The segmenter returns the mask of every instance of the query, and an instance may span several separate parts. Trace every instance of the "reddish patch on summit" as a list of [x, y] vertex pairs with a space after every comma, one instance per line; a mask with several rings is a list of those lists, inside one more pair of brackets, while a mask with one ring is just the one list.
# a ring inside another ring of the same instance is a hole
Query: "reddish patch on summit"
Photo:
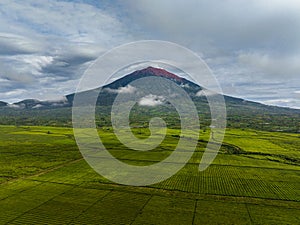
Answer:
[[139, 73], [143, 73], [150, 74], [156, 76], [163, 77], [175, 80], [181, 82], [183, 81], [183, 78], [179, 77], [178, 76], [163, 69], [159, 68], [157, 68], [149, 66], [149, 67], [146, 68], [141, 70], [135, 71]]

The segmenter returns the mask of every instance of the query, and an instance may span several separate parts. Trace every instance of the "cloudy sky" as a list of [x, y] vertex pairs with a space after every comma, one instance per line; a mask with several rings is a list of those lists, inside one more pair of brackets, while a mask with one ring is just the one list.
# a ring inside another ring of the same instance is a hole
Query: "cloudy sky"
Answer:
[[43, 1], [29, 0], [0, 0], [0, 100], [12, 103], [27, 98], [44, 99], [59, 99], [64, 95], [74, 92], [79, 79], [87, 67], [99, 56], [115, 46], [129, 42], [146, 39], [156, 39], [174, 42], [189, 48], [203, 58], [215, 74], [225, 94], [262, 102], [268, 104], [300, 108], [300, 1], [296, 0], [212, 0], [208, 1], [196, 0], [124, 0], [105, 1], [89, 0], [76, 0], [72, 1], [62, 0], [47, 0]]

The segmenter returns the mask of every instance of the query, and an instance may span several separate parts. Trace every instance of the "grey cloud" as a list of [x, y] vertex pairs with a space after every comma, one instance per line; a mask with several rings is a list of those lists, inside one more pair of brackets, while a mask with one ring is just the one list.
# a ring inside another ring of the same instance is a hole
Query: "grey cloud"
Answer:
[[215, 0], [209, 1], [204, 1], [192, 0], [188, 1], [180, 0], [168, 0], [162, 1], [158, 0], [150, 1], [131, 0], [124, 3], [132, 10], [131, 14], [133, 21], [141, 26], [146, 26], [153, 31], [159, 31], [161, 35], [171, 40], [176, 40], [189, 46], [193, 44], [199, 46], [205, 47], [206, 45], [223, 47], [225, 49], [253, 48], [262, 47], [294, 50], [295, 47], [299, 48], [300, 30], [299, 31], [300, 21], [300, 4], [296, 1], [273, 1], [272, 3], [268, 1], [242, 1], [238, 0], [220, 1]]
[[39, 44], [36, 40], [35, 42], [27, 38], [17, 35], [15, 35], [7, 33], [0, 33], [0, 55], [6, 55], [25, 54], [29, 54], [37, 52], [42, 49], [40, 45], [39, 47]]
[[239, 54], [238, 58], [239, 62], [256, 69], [262, 71], [267, 77], [277, 76], [283, 79], [287, 79], [289, 77], [299, 77], [300, 75], [300, 55], [287, 56], [283, 55], [277, 56], [261, 53], [255, 52], [253, 53], [243, 53]]
[[23, 89], [20, 89], [16, 88], [12, 90], [10, 89], [5, 90], [1, 89], [0, 95], [1, 99], [3, 99], [5, 102], [8, 98], [9, 101], [7, 102], [12, 103], [19, 101], [20, 100], [20, 96], [26, 96], [27, 90]]
[[1, 77], [3, 82], [0, 83], [18, 82], [16, 83], [27, 84], [33, 83], [34, 79], [33, 76], [32, 76], [28, 74], [21, 74], [17, 71], [10, 70], [5, 66], [1, 65], [1, 62], [0, 65], [0, 79]]
[[[262, 103], [284, 106], [295, 107], [299, 107], [299, 97], [293, 92], [299, 90], [300, 83], [299, 80], [300, 76], [281, 76], [269, 74], [262, 73], [259, 69], [248, 68], [247, 66], [243, 66], [239, 64], [233, 65], [225, 65], [222, 67], [213, 70], [217, 78], [221, 85], [224, 94], [243, 98], [254, 101], [258, 101]], [[276, 99], [294, 99], [295, 101], [284, 102], [282, 101], [276, 101]]]
[[[56, 98], [60, 96], [74, 92], [79, 78], [93, 61], [106, 50], [117, 44], [130, 38], [130, 34], [124, 26], [116, 16], [112, 10], [106, 11], [88, 4], [78, 2], [56, 1], [57, 0], [37, 2], [33, 0], [26, 1], [8, 0], [4, 0], [0, 2], [0, 29], [2, 32], [0, 35], [0, 54], [1, 60], [0, 71], [0, 99], [5, 101], [12, 102], [26, 98], [36, 98], [45, 100], [49, 98]], [[21, 89], [27, 90], [23, 92], [13, 91]]]
[[38, 3], [34, 0], [23, 1], [21, 2], [14, 0], [2, 0], [0, 3], [0, 11], [3, 15], [6, 24], [10, 24], [12, 28], [8, 29], [7, 26], [5, 30], [10, 30], [16, 32], [20, 29], [22, 33], [30, 34], [30, 32], [36, 35], [60, 37], [67, 37], [68, 40], [79, 42], [83, 42], [96, 43], [100, 41], [105, 45], [109, 45], [117, 39], [112, 40], [111, 35], [112, 33], [120, 38], [124, 38], [124, 29], [121, 22], [111, 13], [84, 3], [77, 2], [55, 1], [42, 1]]
[[[82, 75], [88, 66], [96, 57], [102, 51], [96, 48], [92, 51], [74, 46], [69, 46], [63, 51], [57, 52], [56, 56], [30, 55], [18, 55], [2, 58], [4, 62], [0, 64], [0, 78], [2, 81], [0, 84], [1, 93], [0, 94], [0, 99], [12, 102], [16, 101], [18, 94], [20, 99], [27, 98], [37, 98], [45, 100], [49, 98], [54, 98], [51, 96], [63, 95], [74, 92], [76, 87], [77, 81]], [[24, 88], [28, 91], [22, 93], [18, 92], [11, 92], [15, 94], [13, 95], [4, 94], [19, 88]], [[69, 86], [72, 82], [74, 81], [71, 87]], [[45, 92], [46, 89], [49, 93]]]
[[100, 55], [105, 51], [101, 46], [96, 46], [92, 44], [78, 44], [76, 45], [66, 45], [60, 50], [56, 51], [52, 63], [42, 68], [42, 73], [54, 76], [62, 76], [66, 79], [78, 79], [83, 73], [90, 63], [96, 59]]

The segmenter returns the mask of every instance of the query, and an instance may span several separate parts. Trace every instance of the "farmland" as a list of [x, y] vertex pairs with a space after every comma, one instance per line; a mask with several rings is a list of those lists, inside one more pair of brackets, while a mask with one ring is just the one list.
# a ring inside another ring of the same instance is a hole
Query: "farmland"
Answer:
[[[72, 129], [55, 127], [11, 126], [1, 126], [0, 133], [0, 186], [0, 223], [23, 224], [221, 224], [298, 224], [300, 220], [300, 150], [300, 134], [259, 131], [247, 129], [227, 129], [224, 143], [217, 157], [207, 170], [199, 173], [198, 166], [209, 136], [209, 130], [201, 130], [196, 151], [186, 166], [169, 179], [160, 183], [145, 187], [134, 187], [115, 184], [95, 172], [82, 158], [74, 139]], [[178, 142], [179, 131], [175, 129], [169, 129], [166, 137], [162, 144], [152, 151], [142, 153], [125, 148], [113, 135], [111, 128], [107, 127], [99, 130], [99, 135], [103, 138], [103, 142], [112, 155], [128, 164], [147, 165], [158, 162], [170, 155]], [[149, 130], [144, 128], [133, 129], [136, 136], [143, 138], [149, 136]]]

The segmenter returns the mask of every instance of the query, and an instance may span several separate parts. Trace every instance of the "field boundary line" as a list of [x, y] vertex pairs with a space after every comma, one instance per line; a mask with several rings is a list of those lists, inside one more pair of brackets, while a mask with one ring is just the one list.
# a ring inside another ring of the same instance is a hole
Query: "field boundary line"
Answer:
[[198, 199], [196, 199], [195, 202], [194, 211], [192, 221], [192, 225], [196, 224], [195, 223], [196, 213], [197, 209]]
[[32, 180], [30, 181], [34, 182], [38, 183], [37, 184], [33, 186], [20, 190], [20, 191], [13, 194], [12, 194], [0, 199], [0, 201], [2, 201], [11, 197], [19, 194], [26, 191], [30, 190], [39, 186], [43, 184], [42, 183], [38, 181]]
[[43, 205], [51, 201], [57, 197], [64, 194], [69, 191], [75, 188], [76, 187], [73, 187], [69, 188], [64, 191], [63, 192], [53, 196], [53, 197], [49, 199], [34, 207], [22, 213], [13, 219], [12, 219], [5, 224], [9, 224], [19, 218], [33, 210], [38, 208]]
[[140, 211], [139, 209], [135, 216], [133, 220], [131, 221], [130, 225], [132, 225], [138, 216], [139, 215], [141, 214], [143, 210], [152, 198], [153, 196], [154, 195], [150, 195], [149, 199], [147, 200], [141, 208]]
[[97, 200], [85, 209], [69, 222], [68, 224], [74, 224], [74, 220], [75, 220], [82, 215], [96, 204], [101, 201], [106, 197], [114, 191], [112, 190], [108, 190], [108, 192], [103, 196], [99, 199]]
[[[85, 187], [79, 186], [79, 187], [88, 189], [103, 190], [107, 190], [111, 189], [115, 191], [125, 192], [130, 193], [139, 193], [151, 195], [156, 196], [179, 196], [186, 199], [194, 199], [210, 201], [212, 197], [213, 198], [218, 201], [222, 201], [226, 198], [230, 198], [234, 202], [238, 200], [243, 200], [250, 204], [257, 204], [256, 200], [257, 201], [262, 201], [264, 205], [273, 205], [272, 202], [279, 201], [285, 203], [299, 203], [299, 200], [293, 200], [277, 199], [258, 197], [249, 196], [245, 197], [245, 196], [230, 195], [212, 194], [181, 191], [182, 190], [174, 190], [148, 186], [139, 187], [129, 188], [124, 189], [124, 186], [112, 183], [99, 183], [102, 187], [93, 188], [91, 187]], [[272, 204], [266, 204], [266, 202], [270, 202]], [[142, 192], [146, 190], [148, 192]], [[285, 207], [287, 206], [282, 206]]]
[[248, 207], [248, 205], [249, 204], [245, 203], [245, 208], [246, 206], [247, 211], [250, 221], [251, 224], [254, 224], [253, 220], [251, 216], [250, 211]]

